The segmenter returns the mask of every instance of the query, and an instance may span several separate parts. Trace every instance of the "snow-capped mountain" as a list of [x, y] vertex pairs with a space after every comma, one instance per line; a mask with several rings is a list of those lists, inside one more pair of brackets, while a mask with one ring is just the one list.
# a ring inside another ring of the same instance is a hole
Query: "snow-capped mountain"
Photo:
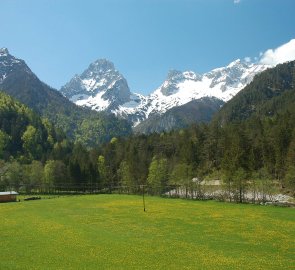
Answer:
[[115, 68], [113, 63], [105, 59], [99, 59], [91, 64], [81, 75], [76, 75], [66, 85], [62, 87], [60, 91], [73, 102], [77, 104], [77, 105], [90, 107], [95, 110], [100, 111], [105, 110], [110, 112], [118, 109], [119, 106], [128, 102], [137, 102], [138, 97], [131, 94], [127, 81]]
[[[105, 113], [99, 113], [88, 108], [81, 108], [70, 101], [57, 90], [52, 88], [40, 80], [31, 70], [24, 61], [11, 55], [6, 48], [0, 48], [0, 91], [6, 93], [25, 105], [44, 118], [48, 119], [58, 128], [64, 131], [69, 139], [78, 140], [83, 144], [89, 146], [95, 145], [109, 141], [113, 137], [119, 137], [131, 134], [131, 124], [126, 121]], [[23, 121], [17, 124], [26, 125], [26, 120]]]
[[107, 110], [130, 120], [135, 126], [149, 117], [149, 116], [157, 114], [161, 115], [171, 108], [183, 105], [193, 100], [197, 100], [206, 97], [214, 97], [226, 102], [238, 93], [242, 89], [253, 80], [254, 76], [268, 68], [270, 66], [243, 61], [239, 59], [224, 67], [218, 68], [204, 74], [198, 74], [192, 71], [187, 71], [183, 72], [174, 70], [169, 72], [167, 77], [163, 84], [148, 96], [143, 96], [139, 94], [131, 93], [125, 78], [117, 71], [112, 63], [106, 60], [98, 60], [90, 65], [80, 76], [77, 75], [61, 89], [62, 93], [78, 105], [90, 107], [95, 110]]
[[194, 100], [204, 97], [215, 97], [224, 101], [225, 102], [229, 100], [234, 96], [249, 83], [251, 82], [256, 74], [265, 70], [269, 66], [244, 62], [238, 59], [225, 67], [215, 69], [202, 75], [196, 73], [192, 71], [181, 72], [179, 71], [170, 71], [165, 82], [148, 97], [149, 104], [147, 112], [147, 116], [156, 113], [162, 113], [173, 107], [182, 105]]
[[191, 101], [183, 105], [171, 108], [162, 114], [156, 114], [152, 115], [147, 119], [138, 124], [138, 125], [132, 129], [136, 133], [141, 133], [145, 134], [154, 133], [168, 132], [172, 130], [178, 129], [185, 128], [197, 123], [209, 123], [215, 113], [220, 110], [221, 106], [225, 103], [219, 99], [211, 97], [203, 97], [203, 98]]

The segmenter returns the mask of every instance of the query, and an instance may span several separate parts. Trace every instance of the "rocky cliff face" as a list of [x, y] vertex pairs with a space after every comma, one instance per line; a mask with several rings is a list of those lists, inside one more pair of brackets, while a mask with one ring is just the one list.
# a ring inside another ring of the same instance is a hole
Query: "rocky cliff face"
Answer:
[[[70, 138], [91, 146], [109, 141], [113, 137], [117, 137], [127, 135], [131, 133], [131, 128], [130, 123], [123, 119], [119, 119], [112, 115], [103, 112], [99, 113], [88, 108], [83, 108], [76, 105], [58, 91], [43, 83], [30, 69], [23, 60], [15, 58], [14, 56], [10, 55], [7, 49], [3, 48], [0, 51], [0, 90], [6, 93], [32, 109], [41, 116], [48, 119], [58, 128], [64, 131]], [[110, 69], [106, 64], [105, 69]], [[115, 92], [113, 96], [118, 96]]]
[[95, 110], [100, 111], [104, 110], [109, 111], [116, 110], [121, 105], [129, 101], [131, 93], [126, 80], [115, 68], [113, 63], [105, 59], [100, 59], [89, 65], [89, 67], [80, 75], [76, 75], [64, 86], [60, 90], [62, 94], [78, 105], [90, 107]]
[[127, 119], [135, 126], [152, 116], [157, 115], [162, 115], [167, 111], [175, 107], [181, 106], [193, 100], [198, 100], [205, 97], [216, 98], [225, 102], [229, 100], [248, 84], [253, 80], [254, 76], [268, 68], [268, 66], [239, 60], [234, 61], [225, 67], [218, 68], [204, 74], [198, 74], [192, 71], [187, 71], [183, 72], [175, 70], [169, 72], [165, 81], [154, 91], [150, 95], [146, 96], [130, 92], [126, 79], [118, 72], [110, 61], [103, 59], [94, 62], [80, 75], [76, 75], [71, 81], [61, 88], [61, 92], [72, 101], [81, 106], [86, 106], [99, 111], [108, 111]]
[[20, 59], [18, 59], [11, 55], [10, 54], [7, 48], [1, 48], [0, 51], [0, 84], [7, 78], [12, 74], [17, 72], [20, 71], [27, 72], [28, 74], [30, 73], [32, 74], [31, 70], [28, 67], [24, 61]]

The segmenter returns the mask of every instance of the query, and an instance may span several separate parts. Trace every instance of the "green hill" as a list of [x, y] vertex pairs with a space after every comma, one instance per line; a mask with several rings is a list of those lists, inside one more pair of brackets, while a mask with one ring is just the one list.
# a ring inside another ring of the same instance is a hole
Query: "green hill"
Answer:
[[222, 107], [222, 109], [216, 114], [215, 119], [216, 120], [223, 124], [229, 122], [239, 121], [248, 119], [252, 116], [256, 116], [260, 118], [268, 117], [288, 111], [294, 112], [295, 90], [295, 61], [281, 64], [271, 69], [269, 69], [256, 76], [253, 81]]
[[0, 158], [8, 159], [11, 156], [29, 160], [44, 160], [51, 150], [52, 150], [55, 143], [65, 138], [62, 132], [55, 129], [48, 120], [39, 118], [39, 116], [26, 106], [16, 101], [12, 98], [4, 93], [0, 92]]

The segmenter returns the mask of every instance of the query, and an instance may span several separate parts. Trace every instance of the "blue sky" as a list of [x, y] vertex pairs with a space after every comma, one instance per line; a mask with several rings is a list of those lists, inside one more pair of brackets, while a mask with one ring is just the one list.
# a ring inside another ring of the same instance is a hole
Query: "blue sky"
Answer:
[[238, 58], [259, 56], [259, 52], [264, 52], [268, 49], [273, 49], [295, 38], [295, 0], [289, 0], [104, 0], [0, 0], [0, 15], [1, 19], [0, 38], [0, 47], [7, 47], [12, 54], [25, 60], [32, 70], [46, 83], [58, 89], [75, 75], [86, 69], [90, 63], [99, 58], [106, 58], [113, 61], [118, 70], [125, 76], [132, 91], [139, 92], [146, 94], [158, 87], [164, 80], [169, 69], [188, 70], [203, 73], [217, 67], [223, 66]]

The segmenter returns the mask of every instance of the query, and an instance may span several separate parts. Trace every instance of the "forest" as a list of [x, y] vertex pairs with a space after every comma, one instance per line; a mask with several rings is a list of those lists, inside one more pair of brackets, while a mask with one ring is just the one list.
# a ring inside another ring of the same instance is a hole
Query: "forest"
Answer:
[[205, 199], [212, 198], [203, 183], [210, 180], [221, 180], [221, 188], [223, 192], [218, 195], [219, 200], [247, 201], [245, 194], [249, 192], [270, 195], [278, 191], [294, 196], [295, 192], [295, 90], [294, 61], [266, 71], [259, 76], [220, 110], [209, 124], [197, 124], [185, 129], [147, 135], [132, 135], [128, 137], [113, 137], [109, 142], [90, 148], [80, 143], [69, 140], [63, 131], [54, 127], [48, 119], [41, 118], [27, 107], [5, 94], [0, 94], [0, 190], [13, 189], [20, 192], [112, 192], [141, 193], [143, 188], [151, 195], [169, 195]]

